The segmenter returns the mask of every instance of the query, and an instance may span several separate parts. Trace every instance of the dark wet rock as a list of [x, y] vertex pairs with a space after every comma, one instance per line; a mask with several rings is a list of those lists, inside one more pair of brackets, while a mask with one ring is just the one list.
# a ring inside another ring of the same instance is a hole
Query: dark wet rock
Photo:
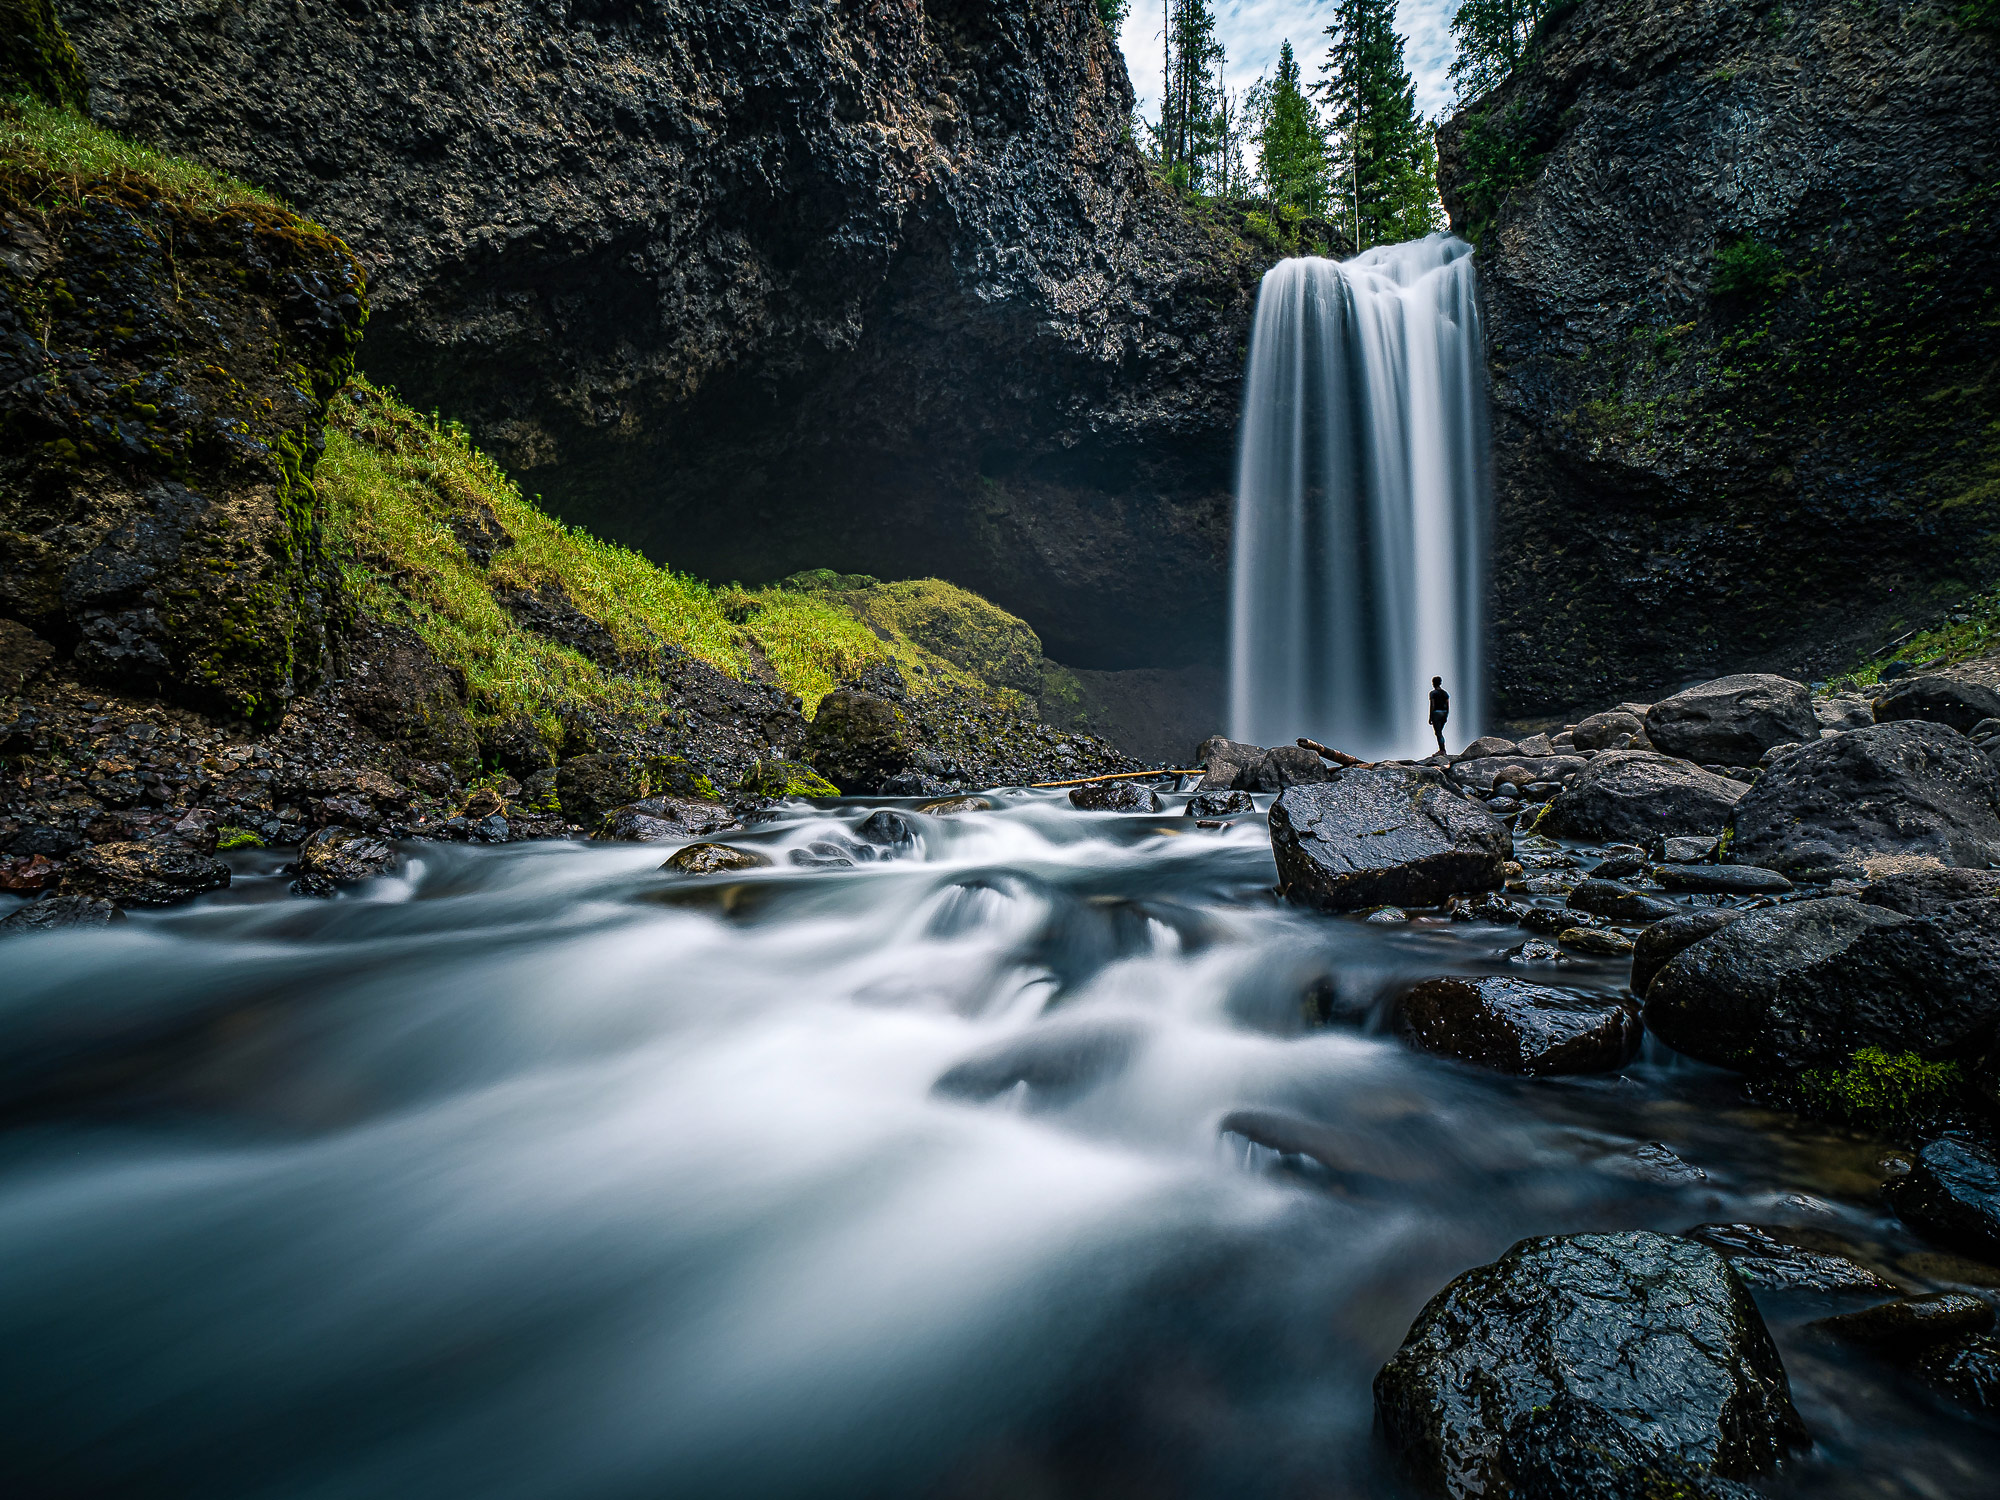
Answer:
[[1929, 1143], [1918, 1155], [1909, 1174], [1890, 1183], [1886, 1193], [1899, 1216], [1926, 1237], [1946, 1247], [1994, 1263], [2000, 1263], [2000, 1162], [1991, 1151], [1971, 1143], [1948, 1138]]
[[[839, 796], [839, 789], [805, 762], [781, 758], [763, 758], [755, 762], [737, 783], [735, 789], [741, 796], [762, 800], [776, 800], [791, 797], [815, 798]], [[892, 778], [883, 785], [887, 795], [904, 795], [897, 785], [898, 778]]]
[[788, 862], [797, 867], [808, 869], [847, 869], [873, 858], [875, 851], [844, 839], [818, 839], [787, 851]]
[[467, 688], [462, 673], [440, 661], [412, 629], [399, 625], [370, 621], [346, 639], [342, 649], [343, 694], [350, 712], [371, 730], [419, 761], [441, 761], [467, 775], [478, 765], [479, 741], [464, 711]]
[[1246, 1141], [1286, 1157], [1302, 1158], [1336, 1177], [1356, 1181], [1376, 1175], [1363, 1165], [1355, 1143], [1332, 1127], [1290, 1112], [1265, 1109], [1244, 1109], [1225, 1114], [1218, 1127], [1218, 1134], [1239, 1136]]
[[1558, 931], [1557, 942], [1571, 951], [1597, 957], [1628, 957], [1634, 950], [1633, 940], [1615, 931], [1583, 927], [1569, 927]]
[[1806, 685], [1771, 674], [1739, 674], [1697, 685], [1653, 704], [1645, 718], [1645, 732], [1656, 750], [1693, 761], [1738, 766], [1755, 765], [1771, 746], [1816, 738], [1820, 726]]
[[1864, 727], [1875, 722], [1870, 700], [1858, 694], [1841, 694], [1815, 700], [1814, 711], [1822, 730], [1833, 729], [1843, 732]]
[[480, 733], [480, 753], [485, 762], [524, 782], [541, 772], [556, 767], [556, 757], [533, 720], [524, 715], [514, 715], [487, 727]]
[[1204, 819], [1217, 819], [1254, 811], [1255, 805], [1251, 795], [1246, 791], [1200, 792], [1190, 798], [1184, 810], [1186, 816]]
[[21, 694], [57, 660], [58, 653], [55, 647], [24, 625], [14, 620], [0, 619], [0, 697]]
[[55, 895], [27, 903], [0, 920], [0, 933], [21, 933], [59, 930], [69, 928], [94, 928], [126, 920], [123, 910], [110, 900], [76, 895]]
[[1806, 745], [1769, 771], [1735, 804], [1730, 859], [1772, 868], [1793, 876], [1850, 872], [1882, 857], [1924, 857], [1945, 865], [1983, 868], [2000, 861], [2000, 771], [1961, 735], [1946, 726], [1916, 720], [1872, 726]]
[[771, 861], [763, 854], [718, 843], [704, 842], [690, 845], [671, 856], [660, 868], [686, 874], [704, 875], [733, 872], [770, 866]]
[[515, 540], [488, 505], [480, 504], [474, 511], [453, 513], [447, 524], [469, 559], [478, 567], [487, 567], [498, 553], [514, 546]]
[[1510, 796], [1493, 796], [1487, 800], [1488, 809], [1497, 815], [1505, 817], [1521, 812], [1524, 804], [1517, 798]]
[[1510, 783], [1516, 790], [1528, 784], [1547, 781], [1562, 782], [1572, 775], [1582, 772], [1589, 763], [1581, 757], [1551, 754], [1546, 756], [1527, 758], [1518, 755], [1457, 761], [1450, 768], [1451, 779], [1461, 785], [1482, 791], [1497, 791]]
[[1425, 981], [1402, 998], [1397, 1009], [1399, 1028], [1417, 1047], [1507, 1072], [1533, 1074], [1604, 1072], [1621, 1066], [1636, 1053], [1642, 1034], [1637, 1007], [1616, 998], [1548, 987], [1513, 978], [1446, 978]]
[[1560, 1394], [1544, 1410], [1534, 1413], [1514, 1449], [1515, 1500], [1759, 1500], [1759, 1491], [1753, 1486], [1705, 1472], [1675, 1455], [1653, 1452], [1610, 1413]]
[[1269, 752], [1265, 747], [1231, 741], [1219, 734], [1203, 741], [1197, 748], [1190, 764], [1204, 767], [1203, 777], [1197, 788], [1201, 792], [1224, 791], [1245, 788], [1248, 784], [1248, 773], [1263, 761]]
[[924, 771], [909, 770], [897, 773], [882, 782], [878, 795], [900, 797], [937, 796], [952, 790], [954, 783]]
[[2000, 896], [2000, 871], [1939, 867], [1901, 872], [1870, 883], [1857, 896], [1861, 901], [1915, 917], [1934, 917], [1947, 914], [1961, 902], [1988, 900]]
[[1364, 920], [1369, 923], [1383, 925], [1406, 923], [1410, 920], [1409, 914], [1400, 907], [1385, 904], [1366, 913]]
[[1643, 873], [1647, 861], [1642, 852], [1636, 849], [1611, 852], [1589, 871], [1593, 878], [1605, 880], [1621, 880]]
[[971, 796], [960, 796], [922, 804], [917, 811], [934, 816], [950, 816], [962, 813], [992, 811], [993, 803], [986, 798]]
[[1703, 1169], [1687, 1161], [1662, 1142], [1653, 1141], [1627, 1147], [1598, 1157], [1593, 1164], [1597, 1169], [1630, 1181], [1661, 1187], [1677, 1188], [1707, 1181], [1709, 1176]]
[[1568, 893], [1567, 904], [1574, 909], [1614, 920], [1633, 923], [1659, 921], [1677, 914], [1680, 909], [1671, 902], [1648, 896], [1613, 881], [1591, 878], [1583, 881]]
[[1516, 742], [1495, 736], [1483, 736], [1473, 741], [1457, 756], [1453, 758], [1454, 765], [1462, 762], [1501, 757], [1517, 757], [1520, 753]]
[[1746, 1289], [1719, 1252], [1688, 1240], [1643, 1232], [1525, 1239], [1495, 1262], [1464, 1273], [1430, 1301], [1374, 1384], [1382, 1431], [1424, 1488], [1451, 1496], [1519, 1494], [1531, 1476], [1539, 1494], [1579, 1500], [1606, 1492], [1577, 1485], [1596, 1482], [1593, 1456], [1611, 1451], [1610, 1476], [1655, 1464], [1704, 1476], [1739, 1477], [1768, 1471], [1792, 1448], [1807, 1442], [1778, 1354]]
[[1506, 950], [1503, 956], [1509, 966], [1529, 968], [1566, 965], [1574, 962], [1571, 956], [1554, 943], [1536, 937]]
[[1143, 1033], [1135, 1026], [1119, 1023], [1067, 1021], [1044, 1024], [1019, 1037], [1003, 1041], [949, 1068], [933, 1085], [933, 1093], [979, 1102], [1022, 1086], [1038, 1102], [1059, 1099], [1083, 1091], [1123, 1068], [1139, 1046]]
[[1920, 1356], [1912, 1366], [1913, 1372], [1928, 1385], [1966, 1406], [1977, 1410], [2000, 1411], [2000, 1338], [1983, 1334], [1930, 1350]]
[[1969, 736], [1982, 720], [2000, 718], [2000, 692], [1985, 684], [1944, 674], [1903, 677], [1886, 688], [1872, 703], [1872, 717], [1877, 724], [1905, 720], [1920, 720], [1942, 724]]
[[1672, 836], [1660, 840], [1659, 847], [1663, 858], [1668, 862], [1687, 864], [1709, 861], [1717, 854], [1719, 839], [1713, 836]]
[[1989, 1330], [1994, 1324], [1993, 1307], [1978, 1297], [1962, 1292], [1943, 1292], [1910, 1297], [1820, 1319], [1810, 1325], [1813, 1329], [1839, 1341], [1895, 1357], [1907, 1357], [1931, 1346]]
[[1604, 750], [1627, 747], [1634, 737], [1644, 732], [1644, 725], [1637, 716], [1618, 709], [1591, 715], [1580, 721], [1572, 732], [1572, 742], [1578, 750]]
[[494, 601], [524, 629], [571, 649], [605, 670], [615, 671], [639, 664], [626, 662], [609, 628], [576, 606], [559, 580], [544, 580], [533, 589], [505, 585], [493, 590]]
[[1989, 975], [1963, 963], [1947, 925], [1840, 898], [1789, 903], [1748, 913], [1672, 957], [1646, 988], [1646, 1024], [1666, 1042], [1686, 1054], [1746, 1072], [1760, 1073], [1845, 1065], [1855, 1050], [1871, 1046], [1935, 1059], [1960, 1055], [1980, 1044], [2000, 1011], [2000, 988]]
[[918, 840], [918, 830], [908, 817], [896, 811], [884, 809], [872, 813], [856, 827], [856, 837], [869, 844], [888, 851], [900, 851], [914, 847]]
[[890, 778], [910, 768], [915, 751], [906, 713], [887, 697], [857, 689], [844, 689], [828, 694], [820, 703], [808, 735], [806, 759], [846, 795], [877, 793]]
[[1779, 872], [1751, 865], [1665, 864], [1655, 870], [1654, 877], [1658, 884], [1671, 891], [1744, 895], [1780, 894], [1794, 890], [1793, 883]]
[[663, 797], [641, 799], [609, 811], [592, 836], [602, 840], [650, 843], [700, 838], [742, 826], [726, 806], [719, 803]]
[[175, 904], [230, 885], [230, 869], [222, 860], [167, 838], [150, 842], [98, 843], [70, 859], [61, 883], [61, 894], [109, 900], [121, 906], [161, 906]]
[[293, 892], [306, 896], [323, 897], [332, 895], [339, 887], [356, 884], [390, 873], [399, 862], [393, 847], [378, 837], [346, 828], [327, 827], [313, 832], [299, 848], [292, 885]]
[[577, 755], [563, 762], [556, 774], [556, 792], [565, 818], [589, 828], [597, 827], [613, 810], [643, 799], [646, 789], [642, 765], [632, 756], [613, 753]]
[[1687, 763], [1648, 751], [1608, 751], [1595, 758], [1551, 803], [1542, 827], [1556, 836], [1585, 840], [1615, 839], [1645, 843], [1666, 835], [1719, 834], [1745, 786]]
[[1287, 899], [1333, 911], [1354, 911], [1384, 904], [1435, 907], [1454, 894], [1494, 888], [1503, 882], [1502, 866], [1512, 855], [1512, 838], [1505, 826], [1483, 806], [1446, 789], [1434, 772], [1382, 766], [1341, 769], [1328, 783], [1290, 788], [1274, 804], [1268, 821], [1281, 884]]
[[1635, 939], [1631, 988], [1643, 999], [1654, 977], [1676, 955], [1727, 925], [1740, 914], [1732, 910], [1711, 907], [1679, 913], [1649, 926]]
[[1687, 1237], [1712, 1246], [1727, 1256], [1740, 1277], [1754, 1290], [1823, 1292], [1898, 1292], [1900, 1288], [1848, 1257], [1787, 1242], [1762, 1227], [1745, 1224], [1710, 1224], [1690, 1230]]
[[1291, 786], [1316, 784], [1330, 780], [1335, 771], [1313, 751], [1297, 746], [1278, 746], [1244, 771], [1240, 786], [1252, 792], [1277, 793]]
[[1161, 811], [1162, 807], [1159, 797], [1151, 788], [1128, 781], [1099, 783], [1071, 789], [1068, 799], [1075, 808], [1091, 811], [1154, 813]]

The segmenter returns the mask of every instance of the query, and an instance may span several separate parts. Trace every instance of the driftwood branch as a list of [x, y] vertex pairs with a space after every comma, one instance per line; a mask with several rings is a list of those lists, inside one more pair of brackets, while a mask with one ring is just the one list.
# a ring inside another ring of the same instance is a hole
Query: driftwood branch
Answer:
[[1331, 748], [1305, 737], [1299, 737], [1296, 742], [1298, 746], [1313, 751], [1324, 759], [1330, 760], [1344, 767], [1369, 768], [1374, 764]]
[[1155, 777], [1203, 774], [1201, 767], [1189, 770], [1158, 770], [1108, 774], [1065, 781], [1029, 784], [1034, 789], [1056, 789], [1100, 782]]

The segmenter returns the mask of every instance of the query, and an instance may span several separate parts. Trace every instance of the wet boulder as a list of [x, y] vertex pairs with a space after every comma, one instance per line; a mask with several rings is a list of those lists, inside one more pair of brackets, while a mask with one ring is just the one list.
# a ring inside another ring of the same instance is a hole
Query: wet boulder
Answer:
[[1644, 730], [1653, 746], [1664, 753], [1703, 763], [1753, 767], [1773, 745], [1816, 739], [1820, 726], [1806, 685], [1772, 674], [1740, 674], [1717, 679], [1682, 691], [1652, 705], [1645, 718]]
[[1247, 773], [1265, 759], [1269, 752], [1264, 747], [1228, 740], [1225, 736], [1216, 735], [1204, 740], [1197, 748], [1190, 764], [1204, 767], [1204, 775], [1196, 790], [1204, 792], [1240, 789], [1247, 786]]
[[228, 865], [218, 858], [170, 838], [151, 841], [96, 844], [71, 858], [61, 880], [61, 894], [110, 901], [120, 906], [167, 906], [228, 886], [231, 878]]
[[1454, 764], [1488, 758], [1519, 756], [1517, 742], [1496, 736], [1483, 736], [1469, 743], [1460, 754], [1453, 758]]
[[993, 811], [993, 803], [986, 798], [973, 796], [958, 796], [922, 804], [917, 811], [924, 814], [942, 817], [974, 812]]
[[1592, 877], [1578, 884], [1568, 895], [1566, 904], [1572, 909], [1613, 920], [1632, 923], [1655, 922], [1677, 915], [1680, 910], [1673, 903], [1635, 891], [1614, 881]]
[[1626, 750], [1601, 753], [1552, 799], [1543, 827], [1555, 836], [1594, 841], [1611, 840], [1646, 843], [1672, 835], [1720, 834], [1735, 803], [1745, 794], [1745, 785], [1684, 761], [1646, 751]]
[[834, 691], [821, 700], [808, 733], [805, 759], [846, 795], [877, 793], [891, 778], [910, 769], [917, 749], [906, 714], [895, 702], [874, 692], [853, 688]]
[[1734, 921], [1740, 913], [1722, 908], [1708, 907], [1679, 913], [1649, 925], [1635, 940], [1631, 989], [1643, 999], [1654, 977], [1676, 955]]
[[564, 817], [588, 828], [596, 828], [615, 809], [642, 799], [646, 788], [640, 766], [634, 757], [618, 754], [585, 754], [572, 756], [559, 767], [556, 777], [556, 792]]
[[671, 856], [660, 868], [684, 874], [704, 875], [734, 872], [770, 866], [771, 861], [762, 854], [715, 842], [704, 842], [689, 845]]
[[1652, 979], [1645, 993], [1645, 1024], [1682, 1053], [1745, 1072], [1768, 1073], [1846, 1064], [1856, 1050], [1869, 1046], [1936, 1059], [1963, 1055], [1977, 1049], [2000, 1014], [2000, 986], [1993, 971], [1965, 963], [1960, 947], [1973, 952], [1979, 935], [1955, 930], [1963, 919], [1914, 918], [1847, 898], [1797, 902], [1750, 912], [1674, 956]]
[[1886, 1194], [1899, 1217], [1936, 1243], [2000, 1265], [2000, 1157], [1971, 1142], [1945, 1138], [1930, 1143], [1918, 1155], [1909, 1174], [1891, 1183]]
[[1984, 868], [2000, 861], [2000, 771], [1965, 738], [1944, 725], [1912, 720], [1871, 726], [1802, 746], [1768, 770], [1733, 808], [1730, 860], [1768, 867], [1792, 877], [1855, 873], [1884, 858], [1920, 858], [1944, 865]]
[[1276, 800], [1268, 820], [1282, 891], [1292, 901], [1330, 911], [1355, 911], [1383, 905], [1426, 907], [1440, 905], [1451, 895], [1495, 888], [1501, 884], [1513, 844], [1507, 826], [1483, 806], [1446, 789], [1435, 771], [1382, 766], [1339, 769], [1328, 782], [1290, 788]]
[[592, 836], [607, 841], [653, 843], [699, 838], [741, 826], [724, 804], [666, 797], [645, 798], [610, 810]]
[[1530, 758], [1517, 753], [1490, 757], [1460, 759], [1451, 766], [1451, 779], [1461, 785], [1483, 791], [1491, 791], [1504, 782], [1517, 787], [1551, 781], [1560, 783], [1582, 772], [1588, 763], [1581, 756], [1552, 754]]
[[2000, 1339], [1984, 1333], [1956, 1342], [1934, 1347], [1918, 1357], [1911, 1369], [1919, 1378], [1939, 1392], [1975, 1410], [2000, 1411]]
[[2000, 871], [1942, 867], [1931, 867], [1893, 873], [1866, 886], [1857, 897], [1864, 902], [1916, 917], [1933, 917], [1950, 912], [1962, 902], [2000, 899]]
[[1824, 1250], [1791, 1243], [1780, 1236], [1796, 1231], [1770, 1230], [1754, 1224], [1705, 1224], [1687, 1232], [1689, 1238], [1713, 1246], [1730, 1259], [1732, 1267], [1752, 1290], [1895, 1293], [1900, 1288], [1851, 1258]]
[[291, 889], [297, 894], [318, 897], [330, 896], [341, 886], [357, 884], [393, 871], [399, 860], [388, 842], [373, 835], [341, 827], [327, 827], [315, 831], [299, 847]]
[[1201, 819], [1216, 819], [1254, 811], [1255, 805], [1250, 793], [1241, 790], [1197, 793], [1189, 798], [1184, 815]]
[[2000, 718], [2000, 692], [1989, 686], [1942, 673], [1904, 677], [1887, 686], [1872, 703], [1872, 717], [1877, 724], [1914, 719], [1942, 724], [1969, 736], [1982, 720]]
[[0, 934], [14, 934], [75, 928], [95, 928], [126, 920], [123, 910], [109, 900], [78, 895], [56, 895], [29, 902], [17, 908], [0, 921]]
[[1280, 746], [1271, 750], [1260, 760], [1244, 770], [1239, 786], [1254, 792], [1277, 793], [1291, 786], [1322, 783], [1330, 779], [1334, 770], [1313, 751], [1299, 746]]
[[1934, 1345], [1989, 1330], [1994, 1322], [1994, 1311], [1984, 1300], [1966, 1293], [1943, 1292], [1904, 1298], [1817, 1320], [1811, 1326], [1814, 1330], [1842, 1342], [1893, 1357], [1909, 1356]]
[[1155, 813], [1160, 811], [1162, 806], [1158, 796], [1151, 788], [1129, 781], [1095, 783], [1072, 789], [1069, 794], [1070, 803], [1079, 810], [1115, 812]]
[[1730, 1479], [1763, 1473], [1808, 1438], [1792, 1405], [1783, 1365], [1749, 1293], [1718, 1251], [1688, 1240], [1645, 1232], [1524, 1239], [1496, 1261], [1461, 1275], [1428, 1303], [1373, 1385], [1381, 1431], [1427, 1491], [1452, 1496], [1527, 1494], [1583, 1500], [1648, 1492], [1633, 1476], [1691, 1481], [1683, 1493], [1697, 1493], [1709, 1476]]
[[1588, 716], [1579, 722], [1571, 733], [1572, 742], [1578, 750], [1604, 750], [1628, 747], [1633, 739], [1644, 732], [1644, 723], [1635, 715], [1618, 709]]
[[1636, 1053], [1643, 1033], [1637, 1008], [1628, 1001], [1504, 977], [1465, 978], [1449, 977], [1424, 981], [1402, 998], [1397, 1009], [1398, 1028], [1416, 1047], [1506, 1072], [1526, 1074], [1560, 1074], [1608, 1071], [1623, 1065]]
[[883, 857], [890, 857], [915, 847], [918, 841], [918, 832], [915, 824], [905, 814], [885, 809], [872, 813], [857, 826], [855, 832], [858, 839], [885, 852]]
[[1829, 729], [1842, 732], [1864, 727], [1875, 722], [1870, 700], [1859, 694], [1839, 694], [1814, 700], [1813, 708], [1822, 733]]
[[1781, 894], [1794, 890], [1793, 883], [1779, 872], [1752, 865], [1665, 864], [1655, 870], [1655, 879], [1664, 889], [1681, 892], [1741, 895]]

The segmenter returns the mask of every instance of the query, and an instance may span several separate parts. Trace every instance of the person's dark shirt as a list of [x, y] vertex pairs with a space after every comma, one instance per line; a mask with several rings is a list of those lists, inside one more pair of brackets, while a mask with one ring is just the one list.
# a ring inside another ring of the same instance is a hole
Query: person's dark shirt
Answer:
[[1429, 694], [1430, 711], [1434, 714], [1443, 712], [1448, 714], [1449, 706], [1449, 697], [1448, 692], [1441, 688], [1435, 688]]

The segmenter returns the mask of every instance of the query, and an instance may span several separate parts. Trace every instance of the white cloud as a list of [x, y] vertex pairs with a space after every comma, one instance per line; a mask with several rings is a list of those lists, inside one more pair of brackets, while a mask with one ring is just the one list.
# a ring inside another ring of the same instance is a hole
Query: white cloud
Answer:
[[[1215, 0], [1217, 34], [1227, 51], [1227, 82], [1230, 88], [1244, 88], [1274, 68], [1281, 42], [1290, 39], [1308, 80], [1318, 74], [1331, 7], [1320, 0]], [[1398, 0], [1397, 29], [1406, 39], [1405, 57], [1416, 83], [1418, 109], [1432, 117], [1448, 111], [1452, 93], [1446, 75], [1454, 50], [1448, 26], [1459, 0]], [[1157, 115], [1162, 59], [1163, 0], [1135, 0], [1119, 36], [1143, 115]]]

